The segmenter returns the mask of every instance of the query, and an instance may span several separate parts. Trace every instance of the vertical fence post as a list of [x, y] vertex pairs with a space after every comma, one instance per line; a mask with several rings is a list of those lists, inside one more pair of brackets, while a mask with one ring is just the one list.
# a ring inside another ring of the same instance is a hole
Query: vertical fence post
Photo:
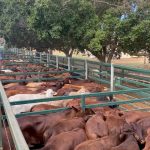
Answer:
[[42, 53], [40, 51], [40, 64], [42, 61]]
[[47, 60], [47, 67], [49, 67], [49, 54], [48, 53], [46, 54]]
[[68, 71], [72, 70], [71, 69], [71, 60], [69, 56], [68, 58]]
[[56, 56], [56, 68], [59, 68], [58, 56]]
[[29, 51], [27, 51], [27, 62], [29, 59]]
[[86, 59], [85, 62], [85, 79], [88, 79], [88, 64]]
[[116, 77], [118, 78], [115, 78], [115, 82], [117, 85], [121, 85], [121, 82], [120, 77]]
[[110, 90], [111, 92], [114, 91], [114, 66], [111, 62], [111, 81], [109, 82], [111, 82], [110, 86]]
[[32, 52], [30, 47], [30, 61], [32, 61]]
[[17, 48], [15, 48], [15, 53], [17, 56]]
[[85, 110], [85, 96], [83, 94], [81, 97], [81, 107], [84, 112]]
[[51, 64], [51, 54], [48, 55], [49, 59], [49, 65], [50, 63], [49, 67]]

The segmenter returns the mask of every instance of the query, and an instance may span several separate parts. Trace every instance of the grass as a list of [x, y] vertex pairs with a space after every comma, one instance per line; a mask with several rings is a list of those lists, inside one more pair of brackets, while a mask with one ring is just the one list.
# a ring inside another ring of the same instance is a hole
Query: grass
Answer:
[[[113, 63], [116, 64], [129, 66], [137, 68], [148, 69], [150, 69], [150, 63], [148, 63], [144, 64], [144, 57], [133, 57], [129, 58], [124, 58], [117, 60], [112, 60]], [[75, 58], [86, 59], [94, 61], [98, 61], [98, 59], [96, 58], [89, 58], [88, 56], [84, 56], [80, 53], [78, 54], [73, 54], [74, 59]], [[55, 51], [52, 53], [55, 55], [61, 56], [65, 56], [65, 54], [63, 52]], [[145, 61], [148, 62], [148, 60]]]

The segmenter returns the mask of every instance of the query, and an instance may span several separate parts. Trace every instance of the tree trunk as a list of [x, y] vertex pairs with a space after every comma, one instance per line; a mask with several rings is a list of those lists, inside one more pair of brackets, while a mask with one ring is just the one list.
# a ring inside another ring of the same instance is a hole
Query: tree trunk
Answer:
[[69, 57], [72, 57], [74, 50], [75, 49], [70, 49], [69, 53]]
[[105, 63], [106, 61], [107, 54], [106, 53], [106, 47], [103, 47], [101, 51], [102, 52], [100, 52], [96, 55], [95, 55], [100, 61]]
[[75, 49], [72, 49], [63, 51], [65, 53], [66, 57], [72, 57], [74, 50]]

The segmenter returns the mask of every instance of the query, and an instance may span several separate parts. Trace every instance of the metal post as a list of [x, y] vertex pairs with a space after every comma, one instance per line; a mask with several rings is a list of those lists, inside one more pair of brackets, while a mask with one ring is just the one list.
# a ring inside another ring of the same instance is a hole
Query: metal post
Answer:
[[31, 47], [29, 53], [30, 51], [30, 59], [31, 61], [32, 54]]
[[49, 54], [47, 52], [47, 67], [49, 67]]
[[17, 51], [17, 57], [18, 55], [18, 49], [16, 49]]
[[120, 77], [116, 77], [115, 79], [115, 83], [118, 85], [121, 85], [121, 82]]
[[85, 79], [88, 79], [88, 64], [86, 59], [85, 62]]
[[85, 110], [85, 96], [82, 95], [81, 98], [81, 107], [84, 112]]
[[56, 68], [59, 68], [58, 56], [56, 56]]
[[69, 56], [68, 58], [68, 71], [72, 70], [71, 69], [71, 60]]
[[40, 64], [42, 61], [42, 53], [40, 51]]
[[111, 62], [111, 81], [109, 82], [111, 82], [110, 86], [110, 90], [111, 92], [114, 91], [114, 66]]

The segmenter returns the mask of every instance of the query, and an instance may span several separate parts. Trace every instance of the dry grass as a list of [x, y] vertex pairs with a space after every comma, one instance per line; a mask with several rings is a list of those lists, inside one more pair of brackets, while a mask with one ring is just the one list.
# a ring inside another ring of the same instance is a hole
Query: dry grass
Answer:
[[[144, 64], [144, 57], [132, 57], [130, 58], [123, 58], [118, 60], [114, 60], [112, 61], [114, 64], [125, 65], [138, 68], [150, 69], [150, 64], [148, 63]], [[80, 53], [78, 54], [73, 54], [73, 57], [77, 58], [86, 59], [92, 60], [95, 61], [99, 61], [95, 58], [89, 58], [88, 56], [84, 56]], [[56, 55], [60, 56], [64, 56], [66, 55], [62, 52], [56, 51], [55, 50], [53, 54]], [[148, 62], [148, 60], [145, 61]]]

